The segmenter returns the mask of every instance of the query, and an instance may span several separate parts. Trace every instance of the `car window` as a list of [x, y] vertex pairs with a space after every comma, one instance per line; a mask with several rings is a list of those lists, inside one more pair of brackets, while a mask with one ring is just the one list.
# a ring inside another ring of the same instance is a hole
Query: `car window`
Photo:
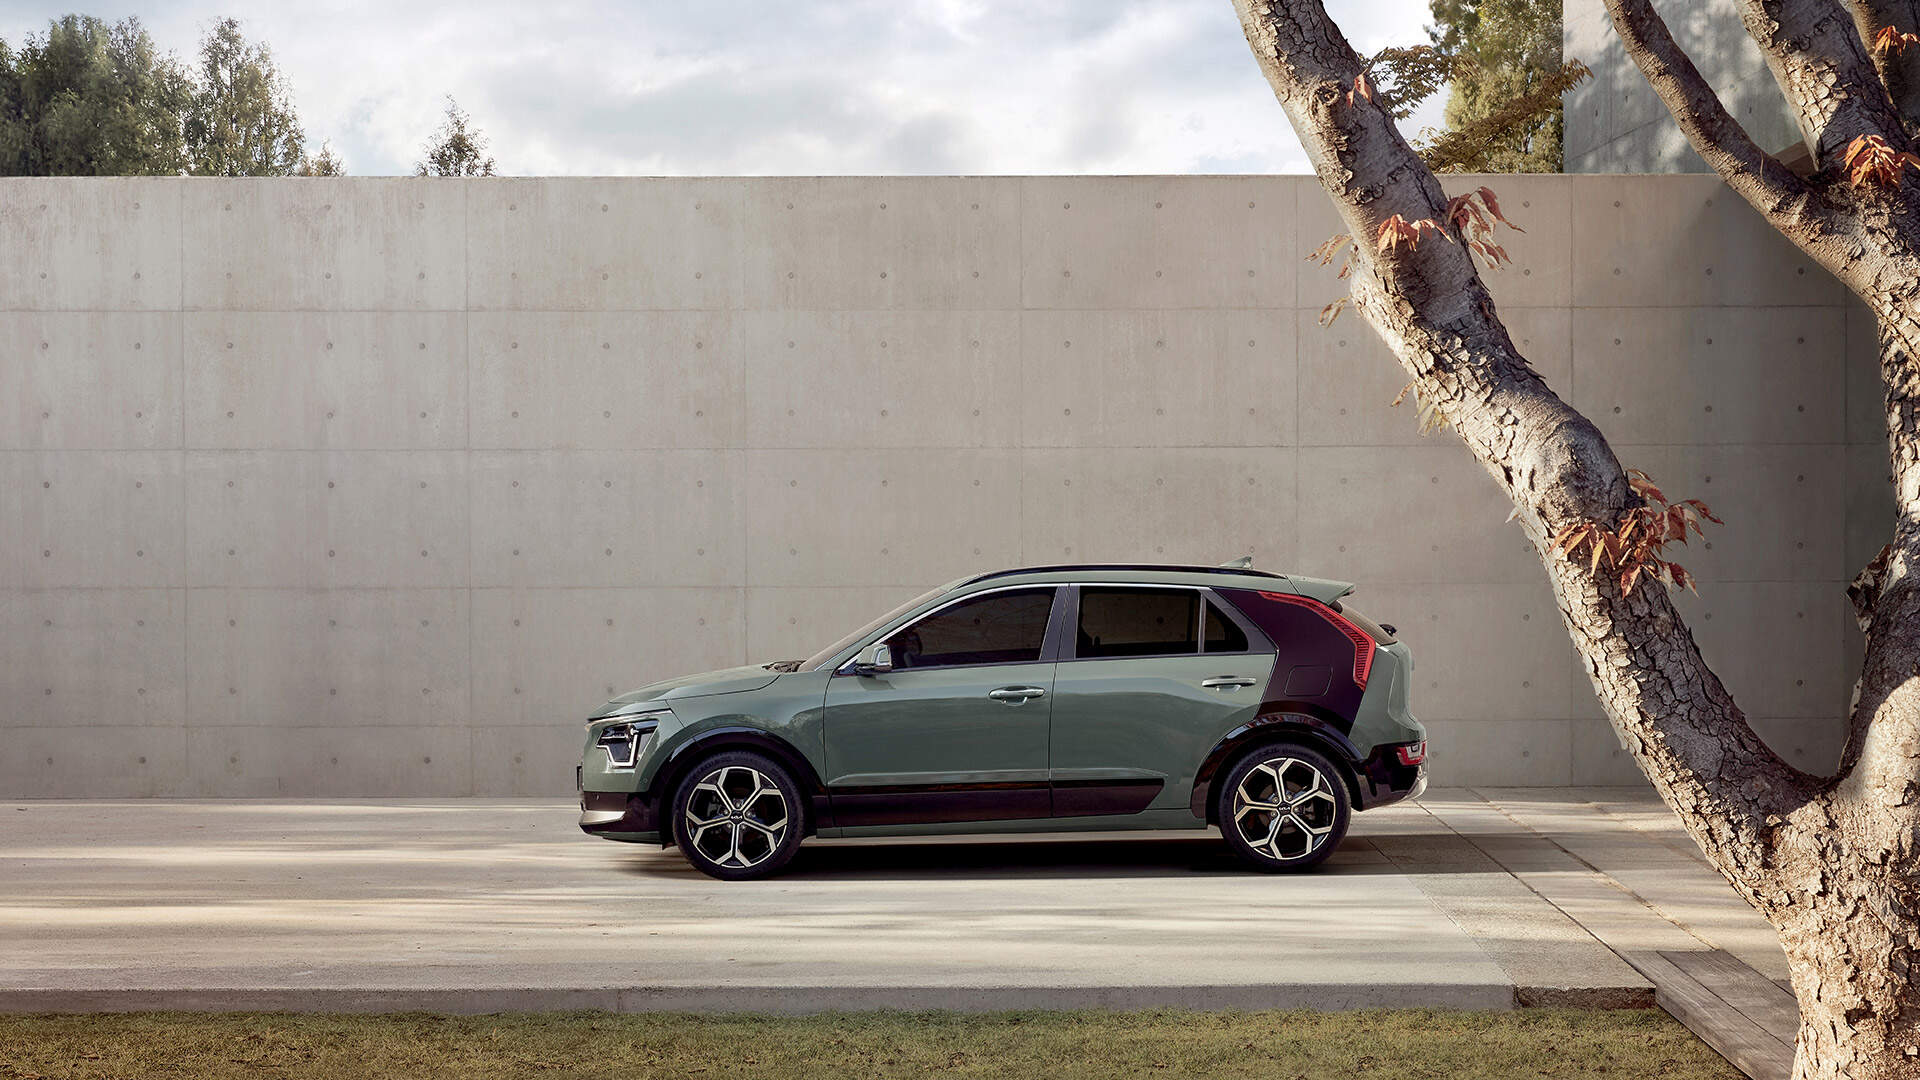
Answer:
[[904, 603], [851, 632], [803, 662], [797, 670], [808, 671], [816, 670], [828, 663], [840, 652], [858, 642], [888, 623], [948, 591], [958, 583], [949, 583]]
[[1199, 592], [1190, 589], [1121, 588], [1085, 587], [1081, 589], [1076, 655], [1081, 658], [1141, 656], [1198, 653]]
[[1038, 589], [1001, 591], [961, 600], [898, 631], [889, 638], [895, 670], [975, 664], [1036, 662], [1040, 658], [1055, 591], [1052, 586]]
[[1204, 640], [1204, 651], [1211, 653], [1238, 653], [1248, 651], [1248, 640], [1243, 630], [1220, 610], [1217, 604], [1210, 600], [1206, 604], [1206, 616]]

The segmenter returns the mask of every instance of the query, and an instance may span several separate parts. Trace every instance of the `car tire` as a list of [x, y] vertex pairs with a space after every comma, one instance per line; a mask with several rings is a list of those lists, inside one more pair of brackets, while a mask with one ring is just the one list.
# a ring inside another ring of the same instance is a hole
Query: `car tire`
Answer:
[[1217, 820], [1227, 845], [1247, 865], [1265, 872], [1299, 872], [1318, 866], [1332, 853], [1346, 833], [1351, 815], [1349, 791], [1340, 769], [1321, 752], [1293, 743], [1270, 743], [1249, 751], [1227, 772], [1215, 796]]
[[696, 869], [721, 880], [746, 880], [770, 876], [787, 867], [797, 851], [804, 834], [804, 809], [800, 790], [787, 769], [769, 757], [748, 751], [725, 751], [698, 762], [683, 778], [672, 802], [672, 835], [683, 854]]

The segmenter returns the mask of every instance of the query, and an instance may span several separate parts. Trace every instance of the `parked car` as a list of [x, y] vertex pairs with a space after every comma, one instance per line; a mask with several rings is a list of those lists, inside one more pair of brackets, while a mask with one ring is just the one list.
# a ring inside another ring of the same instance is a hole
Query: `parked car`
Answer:
[[773, 874], [788, 864], [804, 838], [978, 832], [1219, 828], [1230, 849], [1263, 872], [1304, 870], [1325, 860], [1346, 833], [1351, 811], [1387, 805], [1425, 790], [1426, 733], [1407, 708], [1412, 656], [1393, 631], [1340, 602], [1352, 585], [1239, 567], [1082, 565], [1007, 570], [961, 579], [913, 599], [803, 660], [765, 663], [660, 682], [614, 698], [589, 721], [578, 779], [582, 830], [610, 840], [677, 845], [696, 868], [733, 881]]

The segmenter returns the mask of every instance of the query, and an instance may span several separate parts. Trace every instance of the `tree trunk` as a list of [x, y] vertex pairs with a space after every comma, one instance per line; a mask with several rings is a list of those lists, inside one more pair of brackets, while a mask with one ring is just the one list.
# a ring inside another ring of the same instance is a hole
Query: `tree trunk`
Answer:
[[[1902, 237], [1912, 216], [1897, 212], [1842, 219], [1825, 193], [1809, 188], [1749, 142], [1682, 55], [1664, 58], [1648, 75], [1699, 101], [1690, 135], [1734, 186], [1782, 230], [1869, 300], [1882, 322], [1891, 456], [1901, 514], [1892, 544], [1853, 588], [1869, 643], [1842, 770], [1833, 778], [1810, 777], [1784, 762], [1758, 737], [1699, 651], [1664, 587], [1648, 580], [1625, 592], [1615, 574], [1567, 557], [1554, 546], [1561, 529], [1585, 523], [1613, 524], [1640, 502], [1609, 445], [1590, 421], [1559, 398], [1516, 351], [1457, 231], [1448, 226], [1447, 201], [1438, 184], [1357, 80], [1363, 67], [1317, 0], [1235, 0], [1248, 41], [1357, 245], [1351, 271], [1353, 305], [1389, 345], [1421, 395], [1455, 431], [1515, 505], [1515, 517], [1535, 546], [1595, 691], [1623, 743], [1715, 867], [1780, 931], [1802, 1012], [1795, 1076], [1859, 1080], [1920, 1076], [1920, 992], [1911, 978], [1920, 936], [1915, 876], [1920, 844], [1920, 590], [1913, 587], [1920, 556], [1920, 260]], [[1393, 218], [1441, 223], [1450, 236], [1379, 249], [1374, 239]], [[1874, 109], [1824, 107], [1815, 129], [1825, 148]], [[1842, 54], [1833, 64], [1789, 56], [1778, 65], [1798, 79], [1848, 67]]]

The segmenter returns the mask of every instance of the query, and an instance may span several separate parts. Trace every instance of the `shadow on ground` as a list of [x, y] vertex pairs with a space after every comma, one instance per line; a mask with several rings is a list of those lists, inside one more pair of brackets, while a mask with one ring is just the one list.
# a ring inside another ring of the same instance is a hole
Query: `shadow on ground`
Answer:
[[[781, 879], [946, 880], [1026, 878], [1053, 879], [1211, 875], [1259, 875], [1229, 853], [1220, 838], [1203, 834], [1188, 838], [1049, 840], [862, 841], [858, 843], [807, 842]], [[1379, 853], [1373, 842], [1413, 838], [1384, 835], [1348, 838], [1328, 861], [1309, 873], [1333, 876], [1395, 875], [1406, 873]], [[645, 857], [624, 861], [626, 872], [649, 877], [699, 876], [677, 849], [650, 849]], [[1464, 873], [1476, 868], [1459, 865], [1451, 868]]]

